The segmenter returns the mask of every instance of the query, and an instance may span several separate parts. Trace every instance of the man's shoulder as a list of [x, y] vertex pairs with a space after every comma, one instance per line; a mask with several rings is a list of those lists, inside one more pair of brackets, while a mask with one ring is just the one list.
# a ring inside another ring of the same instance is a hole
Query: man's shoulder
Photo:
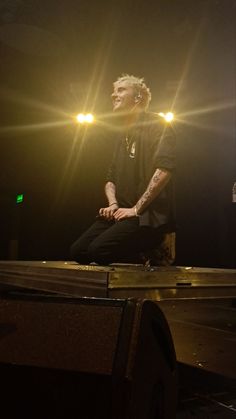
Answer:
[[141, 115], [140, 120], [140, 125], [143, 126], [152, 127], [160, 129], [160, 130], [167, 125], [162, 117], [157, 113], [152, 112], [148, 111], [150, 112], [145, 112]]
[[163, 135], [175, 135], [173, 127], [171, 123], [166, 122], [166, 120], [161, 116], [157, 113], [151, 112], [145, 112], [141, 117], [139, 127], [144, 128], [146, 127], [149, 133], [155, 135], [163, 137]]

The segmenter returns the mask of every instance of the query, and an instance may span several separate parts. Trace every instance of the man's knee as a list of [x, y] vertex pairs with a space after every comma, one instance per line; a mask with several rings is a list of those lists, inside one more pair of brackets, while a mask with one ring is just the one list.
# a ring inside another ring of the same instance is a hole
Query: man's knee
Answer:
[[76, 242], [74, 243], [73, 243], [70, 247], [69, 251], [71, 259], [73, 260], [77, 260], [77, 259], [79, 255], [80, 251], [79, 247], [78, 247]]
[[96, 240], [91, 243], [90, 244], [87, 250], [88, 260], [89, 258], [90, 262], [94, 262], [102, 264], [105, 264], [110, 262], [111, 253], [111, 249], [108, 247], [104, 246], [100, 241]]
[[87, 253], [86, 250], [83, 245], [82, 241], [79, 238], [78, 240], [77, 240], [71, 245], [69, 250], [70, 254], [70, 258], [71, 256], [72, 260], [84, 262], [81, 260], [84, 259], [84, 255]]
[[76, 261], [80, 263], [88, 263], [93, 262], [102, 263], [104, 260], [104, 252], [99, 244], [94, 243], [90, 243], [87, 249], [84, 249], [81, 245], [79, 241], [77, 241], [71, 245], [70, 250], [70, 255], [71, 259]]

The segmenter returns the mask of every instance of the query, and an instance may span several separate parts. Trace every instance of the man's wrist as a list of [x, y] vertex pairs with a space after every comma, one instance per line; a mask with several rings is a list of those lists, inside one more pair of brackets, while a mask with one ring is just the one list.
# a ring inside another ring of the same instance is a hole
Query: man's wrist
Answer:
[[134, 207], [135, 216], [138, 217], [139, 216], [136, 205]]
[[111, 203], [110, 202], [109, 207], [110, 207], [114, 205], [118, 205], [118, 203], [119, 202], [115, 201]]

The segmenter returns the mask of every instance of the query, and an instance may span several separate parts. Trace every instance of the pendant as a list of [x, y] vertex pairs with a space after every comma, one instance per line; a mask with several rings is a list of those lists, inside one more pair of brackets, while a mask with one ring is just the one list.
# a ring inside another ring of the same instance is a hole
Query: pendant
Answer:
[[126, 145], [126, 149], [129, 154], [130, 159], [135, 157], [136, 145], [136, 141], [132, 142], [132, 137], [130, 141], [128, 137], [126, 137], [125, 140]]

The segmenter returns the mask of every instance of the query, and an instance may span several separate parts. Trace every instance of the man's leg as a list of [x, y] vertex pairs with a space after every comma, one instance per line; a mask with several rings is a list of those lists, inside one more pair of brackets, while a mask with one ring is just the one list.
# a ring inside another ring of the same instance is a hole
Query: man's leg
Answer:
[[139, 227], [139, 217], [133, 217], [116, 222], [100, 219], [91, 226], [71, 247], [71, 255], [73, 259], [80, 263], [89, 263], [94, 262], [105, 265], [115, 262], [141, 263], [140, 252], [155, 247], [163, 238], [163, 233], [162, 228], [158, 229], [154, 229], [150, 227]]
[[94, 222], [71, 246], [70, 251], [70, 255], [73, 261], [74, 260], [75, 260], [80, 263], [85, 264], [92, 262], [94, 262], [90, 259], [90, 255], [88, 254], [88, 250], [90, 243], [94, 241], [97, 237], [109, 228], [112, 227], [110, 226], [114, 223], [113, 221], [109, 221], [102, 218], [100, 218]]
[[135, 252], [134, 246], [130, 248], [126, 246], [127, 242], [132, 242], [132, 239], [135, 235], [139, 229], [139, 220], [136, 216], [131, 218], [125, 219], [114, 223], [114, 222], [110, 224], [109, 228], [108, 228], [91, 241], [87, 249], [88, 258], [90, 262], [94, 262], [105, 265], [114, 262], [121, 262], [127, 259], [127, 256], [130, 256], [130, 262]]

